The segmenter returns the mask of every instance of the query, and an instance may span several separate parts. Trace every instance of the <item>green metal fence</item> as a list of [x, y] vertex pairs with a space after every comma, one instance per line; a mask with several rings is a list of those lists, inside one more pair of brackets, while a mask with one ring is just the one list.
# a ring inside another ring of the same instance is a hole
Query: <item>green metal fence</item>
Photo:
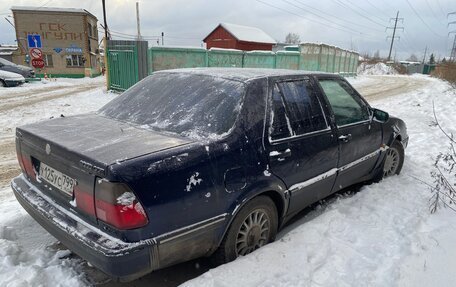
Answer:
[[355, 75], [358, 64], [358, 53], [323, 44], [308, 43], [291, 47], [287, 50], [275, 52], [269, 51], [251, 51], [247, 52], [229, 49], [214, 49], [175, 47], [153, 47], [144, 49], [143, 42], [140, 46], [137, 41], [108, 41], [107, 51], [108, 61], [109, 86], [113, 89], [123, 91], [147, 75], [155, 71], [180, 68], [207, 67], [234, 67], [257, 68], [271, 68], [316, 71], [339, 73], [346, 76]]
[[245, 52], [244, 56], [244, 60], [243, 67], [248, 68], [269, 68], [273, 69], [276, 68], [276, 55], [274, 52], [270, 51], [248, 51], [250, 52]]
[[163, 47], [153, 47], [148, 50], [148, 59], [149, 73], [155, 71], [178, 68], [182, 68], [207, 67], [207, 53], [206, 49], [202, 48], [185, 48]]
[[277, 51], [275, 56], [276, 62], [276, 68], [279, 69], [287, 69], [298, 70], [299, 68], [300, 56], [300, 52], [298, 51]]
[[239, 50], [221, 49], [211, 49], [207, 51], [208, 61], [207, 67], [243, 67], [243, 62], [244, 52]]
[[144, 54], [147, 53], [147, 42], [143, 41], [123, 41], [111, 40], [107, 42], [107, 47], [105, 52], [107, 57], [108, 79], [108, 86], [114, 90], [123, 91], [127, 89], [143, 78], [148, 75], [147, 64], [144, 64]]

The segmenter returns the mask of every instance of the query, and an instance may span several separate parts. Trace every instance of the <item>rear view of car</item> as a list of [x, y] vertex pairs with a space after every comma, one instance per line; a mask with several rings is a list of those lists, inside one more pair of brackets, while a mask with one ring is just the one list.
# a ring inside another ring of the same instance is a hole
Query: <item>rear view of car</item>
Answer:
[[3, 71], [10, 72], [22, 75], [25, 79], [25, 80], [35, 78], [35, 72], [32, 68], [22, 65], [18, 65], [7, 60], [0, 58], [0, 71]]
[[25, 78], [22, 75], [10, 72], [0, 70], [0, 86], [7, 87], [13, 87], [21, 85], [25, 82]]

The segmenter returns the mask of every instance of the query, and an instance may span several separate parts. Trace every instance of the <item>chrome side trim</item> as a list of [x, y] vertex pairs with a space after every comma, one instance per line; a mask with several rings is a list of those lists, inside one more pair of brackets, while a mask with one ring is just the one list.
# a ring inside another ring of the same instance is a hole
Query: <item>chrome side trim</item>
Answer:
[[297, 135], [289, 136], [291, 137], [286, 137], [274, 140], [271, 139], [269, 134], [269, 142], [272, 144], [283, 143], [281, 142], [292, 140], [301, 138], [314, 135], [331, 131], [331, 127], [329, 126], [324, 129], [306, 133]]
[[204, 228], [206, 228], [210, 226], [225, 220], [228, 213], [226, 213], [201, 221], [194, 224], [183, 227], [169, 232], [158, 236], [153, 238], [153, 240], [159, 244], [163, 244], [169, 241], [171, 241], [183, 236]]
[[303, 182], [297, 183], [298, 184], [294, 184], [287, 190], [293, 193], [301, 189], [311, 185], [319, 181], [323, 180], [340, 172], [348, 169], [375, 156], [380, 153], [388, 149], [389, 147], [385, 145], [375, 151], [350, 163], [339, 168], [333, 168], [326, 172], [309, 179]]
[[382, 148], [380, 148], [375, 151], [354, 161], [343, 166], [339, 168], [339, 171], [343, 171], [348, 169], [358, 164], [371, 158], [375, 156], [382, 151]]
[[371, 122], [370, 119], [366, 119], [368, 120], [364, 120], [356, 122], [343, 125], [337, 125], [338, 128], [343, 128], [352, 126], [357, 125], [369, 123]]
[[324, 173], [310, 179], [306, 181], [292, 185], [289, 189], [292, 192], [294, 192], [298, 190], [313, 184], [317, 182], [325, 179], [336, 174], [338, 171], [337, 167], [332, 169]]

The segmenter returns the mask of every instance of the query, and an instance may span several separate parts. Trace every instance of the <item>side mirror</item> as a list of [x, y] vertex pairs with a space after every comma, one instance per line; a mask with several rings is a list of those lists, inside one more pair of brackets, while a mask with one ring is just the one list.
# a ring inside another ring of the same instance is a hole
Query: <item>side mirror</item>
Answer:
[[383, 122], [381, 123], [387, 122], [389, 118], [389, 114], [387, 112], [377, 109], [372, 109], [373, 115], [372, 114], [373, 120], [379, 121], [377, 122]]

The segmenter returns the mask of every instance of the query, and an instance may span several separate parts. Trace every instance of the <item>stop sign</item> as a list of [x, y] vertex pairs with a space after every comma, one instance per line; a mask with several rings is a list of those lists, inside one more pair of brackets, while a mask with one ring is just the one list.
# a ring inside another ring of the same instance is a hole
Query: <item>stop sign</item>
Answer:
[[42, 68], [46, 65], [45, 64], [44, 60], [40, 59], [32, 59], [31, 63], [33, 67], [38, 68]]

